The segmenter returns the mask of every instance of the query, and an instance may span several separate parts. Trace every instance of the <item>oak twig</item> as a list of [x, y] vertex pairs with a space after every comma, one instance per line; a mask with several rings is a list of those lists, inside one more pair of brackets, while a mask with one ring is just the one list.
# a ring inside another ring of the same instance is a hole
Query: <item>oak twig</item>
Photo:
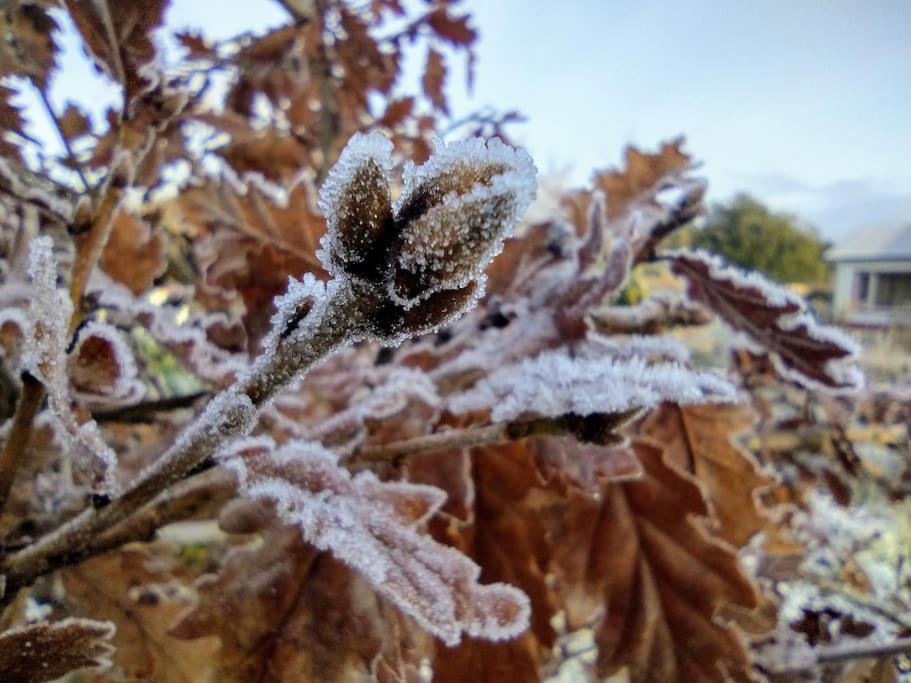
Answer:
[[0, 455], [0, 511], [4, 507], [16, 474], [25, 455], [30, 438], [33, 421], [40, 409], [44, 396], [44, 387], [32, 374], [25, 372], [22, 376], [23, 387], [16, 408], [11, 429], [7, 437]]

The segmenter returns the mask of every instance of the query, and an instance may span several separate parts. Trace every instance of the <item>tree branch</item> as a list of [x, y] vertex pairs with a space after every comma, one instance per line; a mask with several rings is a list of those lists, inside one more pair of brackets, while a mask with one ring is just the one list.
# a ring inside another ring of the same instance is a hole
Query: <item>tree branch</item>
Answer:
[[23, 388], [16, 407], [11, 430], [7, 437], [0, 455], [0, 511], [4, 508], [7, 499], [17, 472], [25, 455], [30, 439], [33, 421], [40, 409], [44, 396], [44, 387], [34, 376], [27, 372], [22, 375]]
[[68, 160], [71, 162], [83, 185], [85, 192], [90, 193], [95, 189], [89, 183], [84, 173], [82, 165], [78, 162], [77, 158], [67, 137], [64, 132], [59, 118], [54, 110], [46, 92], [43, 88], [36, 88], [38, 91], [46, 112], [53, 123], [66, 152]]

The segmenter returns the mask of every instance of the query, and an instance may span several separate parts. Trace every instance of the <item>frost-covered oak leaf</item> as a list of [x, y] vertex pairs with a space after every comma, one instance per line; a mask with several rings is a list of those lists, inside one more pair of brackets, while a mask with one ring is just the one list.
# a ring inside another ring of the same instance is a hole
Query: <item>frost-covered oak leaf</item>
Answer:
[[68, 356], [68, 375], [73, 388], [93, 399], [116, 403], [135, 401], [142, 397], [144, 389], [138, 378], [138, 370], [131, 350], [115, 327], [92, 320], [80, 330], [75, 346]]
[[109, 643], [115, 631], [114, 623], [78, 618], [69, 618], [53, 623], [43, 622], [18, 626], [0, 633], [0, 670], [4, 681], [20, 683], [37, 683], [60, 678], [77, 669], [110, 666], [114, 649]]
[[479, 584], [480, 567], [453, 548], [442, 545], [415, 529], [443, 504], [446, 495], [436, 487], [402, 482], [382, 482], [370, 471], [353, 475], [338, 463], [338, 456], [316, 443], [290, 442], [278, 449], [270, 438], [259, 437], [241, 440], [219, 454], [218, 459], [236, 475], [242, 495], [274, 503], [281, 520], [300, 529], [305, 540], [321, 550], [327, 551], [362, 575], [381, 594], [414, 619], [423, 628], [450, 645], [458, 644], [463, 634], [495, 641], [515, 637], [527, 628], [530, 616], [528, 599], [520, 590], [505, 584]]
[[777, 372], [786, 379], [812, 390], [822, 390], [836, 393], [857, 390], [863, 386], [864, 377], [856, 362], [860, 347], [845, 334], [832, 326], [821, 324], [802, 299], [785, 288], [754, 272], [748, 273], [724, 263], [718, 256], [702, 251], [676, 250], [664, 253], [674, 273], [687, 279], [689, 297], [706, 305], [734, 329], [746, 335], [757, 351], [768, 353]]
[[459, 414], [489, 409], [494, 422], [566, 415], [622, 414], [632, 410], [653, 407], [666, 400], [681, 404], [700, 403], [736, 402], [736, 390], [732, 385], [713, 373], [696, 371], [677, 363], [649, 363], [642, 358], [571, 357], [565, 350], [554, 350], [498, 369], [482, 379], [469, 390], [453, 397], [449, 405], [450, 410]]

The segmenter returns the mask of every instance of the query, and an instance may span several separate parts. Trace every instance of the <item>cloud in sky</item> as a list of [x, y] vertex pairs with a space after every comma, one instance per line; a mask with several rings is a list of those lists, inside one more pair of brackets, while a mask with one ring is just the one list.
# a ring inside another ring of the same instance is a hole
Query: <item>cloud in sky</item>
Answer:
[[[911, 3], [906, 0], [763, 0], [759, 2], [643, 0], [634, 3], [617, 0], [581, 0], [559, 3], [547, 0], [468, 0], [461, 5], [473, 14], [481, 36], [475, 93], [466, 94], [461, 71], [454, 67], [450, 81], [456, 117], [485, 105], [522, 111], [529, 121], [514, 128], [515, 137], [529, 149], [544, 172], [568, 169], [572, 182], [584, 183], [593, 169], [617, 163], [627, 142], [647, 148], [683, 132], [710, 182], [710, 200], [719, 201], [741, 191], [751, 192], [777, 209], [795, 212], [832, 240], [861, 227], [911, 220], [911, 38]], [[213, 11], [214, 0], [173, 0], [168, 17], [169, 28], [191, 28], [221, 38], [245, 31], [262, 31], [287, 19], [278, 3], [262, 0], [230, 3], [230, 11]], [[63, 74], [57, 81], [57, 105], [70, 98], [94, 102], [99, 112], [114, 95], [79, 56], [78, 40], [69, 34]], [[416, 85], [424, 56], [416, 54], [407, 66]], [[50, 129], [39, 121], [35, 132], [55, 145]]]

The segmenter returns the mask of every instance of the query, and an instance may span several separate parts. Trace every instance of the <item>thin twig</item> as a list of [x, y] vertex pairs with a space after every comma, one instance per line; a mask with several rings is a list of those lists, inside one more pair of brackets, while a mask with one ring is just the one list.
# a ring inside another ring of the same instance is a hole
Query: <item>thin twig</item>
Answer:
[[55, 127], [66, 152], [69, 160], [76, 171], [83, 185], [86, 192], [91, 193], [94, 188], [89, 183], [84, 173], [82, 166], [78, 161], [77, 157], [63, 129], [60, 119], [56, 113], [44, 89], [42, 88], [37, 88], [44, 107], [48, 115]]
[[0, 511], [4, 507], [17, 472], [25, 455], [30, 438], [34, 419], [40, 409], [44, 396], [44, 387], [36, 378], [29, 373], [23, 373], [22, 379], [23, 387], [15, 412], [11, 429], [7, 437], [0, 455]]
[[406, 457], [413, 457], [446, 450], [466, 448], [503, 443], [535, 436], [553, 436], [574, 432], [578, 433], [585, 429], [585, 418], [569, 415], [552, 418], [540, 418], [531, 420], [508, 422], [450, 430], [379, 445], [364, 446], [345, 462], [349, 466], [381, 461], [396, 461]]
[[510, 440], [508, 423], [499, 423], [492, 425], [462, 429], [455, 429], [385, 444], [362, 447], [348, 462], [354, 464], [382, 461], [392, 461], [407, 457], [446, 450], [466, 448], [499, 443]]
[[863, 643], [828, 647], [819, 649], [816, 654], [816, 659], [819, 664], [833, 663], [861, 659], [888, 657], [911, 652], [911, 638], [903, 638], [887, 643]]
[[111, 422], [140, 423], [154, 421], [158, 413], [180, 409], [194, 406], [201, 398], [209, 396], [210, 392], [200, 391], [189, 394], [148, 401], [117, 408], [93, 411], [91, 416], [98, 422]]

